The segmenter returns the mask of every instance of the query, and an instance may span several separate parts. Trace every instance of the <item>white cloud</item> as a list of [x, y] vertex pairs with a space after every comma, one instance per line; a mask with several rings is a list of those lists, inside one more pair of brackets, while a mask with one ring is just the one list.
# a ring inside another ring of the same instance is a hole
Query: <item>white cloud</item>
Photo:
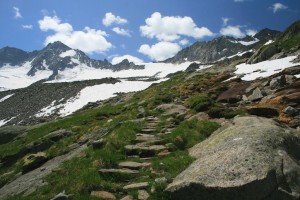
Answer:
[[185, 45], [189, 44], [189, 41], [187, 39], [183, 39], [179, 41], [179, 44], [184, 46]]
[[32, 29], [33, 27], [33, 25], [29, 24], [27, 25], [22, 25], [22, 28], [25, 29]]
[[257, 34], [257, 30], [251, 29], [247, 29], [246, 31], [246, 35], [253, 36], [256, 34]]
[[236, 25], [238, 26], [229, 26], [223, 27], [220, 31], [221, 35], [230, 36], [237, 38], [241, 38], [246, 36], [246, 34], [242, 32], [240, 28], [242, 27], [240, 26]]
[[132, 62], [136, 64], [144, 63], [144, 61], [136, 57], [129, 55], [125, 55], [121, 56], [118, 56], [113, 58], [111, 62], [113, 65], [117, 64], [121, 62], [125, 59], [128, 59], [129, 62]]
[[125, 29], [123, 29], [119, 27], [115, 27], [111, 30], [120, 35], [131, 37], [130, 31]]
[[55, 32], [54, 34], [47, 37], [44, 42], [45, 45], [56, 41], [60, 41], [72, 48], [81, 50], [87, 53], [102, 53], [106, 51], [111, 48], [112, 48], [112, 44], [106, 40], [107, 35], [104, 31], [93, 29], [89, 27], [85, 27], [82, 31], [74, 31], [72, 25], [68, 23], [61, 23], [61, 20], [56, 16], [50, 17], [45, 15], [44, 18], [38, 21], [41, 30], [46, 32], [50, 30]]
[[13, 7], [13, 9], [15, 13], [15, 18], [18, 19], [18, 18], [22, 18], [22, 16], [20, 12], [20, 9], [16, 7]]
[[147, 44], [145, 44], [141, 45], [138, 51], [143, 54], [156, 61], [160, 61], [164, 60], [173, 56], [179, 51], [181, 50], [181, 48], [178, 44], [169, 42], [160, 42], [150, 46]]
[[109, 13], [106, 13], [104, 18], [103, 18], [102, 22], [105, 26], [109, 26], [113, 24], [125, 24], [129, 21], [128, 20], [120, 17], [121, 16], [117, 16], [113, 15], [110, 11]]
[[61, 20], [56, 16], [51, 17], [49, 16], [44, 16], [44, 18], [43, 19], [38, 21], [40, 28], [43, 31], [54, 30], [52, 31], [63, 33], [68, 33], [73, 31], [73, 28], [71, 24], [67, 23], [61, 23]]
[[226, 17], [223, 17], [221, 18], [223, 22], [223, 26], [227, 26], [228, 23], [230, 19]]
[[246, 0], [234, 0], [234, 2], [244, 2]]
[[271, 8], [273, 11], [273, 13], [275, 13], [281, 10], [284, 10], [288, 8], [287, 6], [282, 4], [283, 3], [276, 3], [272, 5]]
[[197, 27], [192, 18], [185, 16], [186, 17], [174, 16], [166, 16], [162, 17], [162, 15], [158, 12], [154, 12], [150, 18], [145, 19], [146, 25], [140, 27], [140, 31], [143, 36], [150, 38], [156, 38], [161, 41], [173, 41], [179, 39], [180, 35], [189, 36], [198, 39], [202, 38], [206, 36], [212, 36], [213, 34], [208, 28], [204, 27]]

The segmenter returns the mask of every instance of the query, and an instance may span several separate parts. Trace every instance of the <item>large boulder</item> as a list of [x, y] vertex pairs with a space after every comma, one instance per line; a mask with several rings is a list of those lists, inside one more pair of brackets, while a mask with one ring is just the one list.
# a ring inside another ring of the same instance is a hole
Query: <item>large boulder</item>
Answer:
[[184, 171], [176, 177], [174, 181], [165, 189], [171, 193], [173, 199], [178, 199], [183, 200], [187, 199], [224, 200], [235, 200], [286, 199], [300, 199], [300, 134], [291, 129], [282, 126], [273, 120], [254, 116], [234, 118], [234, 123], [225, 129], [216, 132], [206, 140], [194, 146], [190, 151], [190, 155], [196, 158], [196, 161]]

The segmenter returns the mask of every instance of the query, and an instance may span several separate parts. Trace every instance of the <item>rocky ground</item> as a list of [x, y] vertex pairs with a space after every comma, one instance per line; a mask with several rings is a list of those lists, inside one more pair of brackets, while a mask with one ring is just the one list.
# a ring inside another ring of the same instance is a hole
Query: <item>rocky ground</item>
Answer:
[[27, 88], [7, 91], [0, 93], [0, 99], [8, 95], [13, 94], [8, 101], [1, 102], [0, 113], [0, 119], [11, 119], [7, 124], [17, 124], [21, 125], [34, 124], [38, 123], [53, 120], [59, 116], [55, 113], [48, 116], [42, 117], [36, 117], [35, 115], [42, 109], [50, 105], [55, 100], [55, 104], [53, 105], [65, 103], [71, 98], [76, 96], [82, 89], [89, 86], [98, 85], [105, 83], [115, 83], [119, 81], [117, 79], [109, 78], [104, 79], [84, 81], [71, 82], [57, 83], [45, 83], [42, 81], [33, 84]]

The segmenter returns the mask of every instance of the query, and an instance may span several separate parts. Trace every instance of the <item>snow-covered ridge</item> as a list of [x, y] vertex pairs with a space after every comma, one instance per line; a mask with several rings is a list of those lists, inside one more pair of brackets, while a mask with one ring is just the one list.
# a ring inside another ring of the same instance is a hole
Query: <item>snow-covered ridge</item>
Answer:
[[269, 60], [254, 64], [245, 64], [247, 63], [240, 64], [236, 66], [237, 70], [236, 69], [235, 74], [239, 75], [243, 75], [242, 80], [249, 81], [254, 80], [261, 77], [267, 77], [279, 72], [287, 68], [298, 65], [300, 64], [300, 62], [296, 63], [292, 63], [293, 60], [298, 57], [296, 56], [291, 56], [280, 59], [272, 60]]

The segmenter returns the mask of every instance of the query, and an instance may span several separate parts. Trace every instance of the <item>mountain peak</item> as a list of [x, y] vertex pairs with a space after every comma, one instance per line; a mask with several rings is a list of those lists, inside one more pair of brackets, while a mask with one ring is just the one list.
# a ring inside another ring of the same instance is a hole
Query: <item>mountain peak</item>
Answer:
[[72, 49], [60, 41], [56, 41], [52, 43], [49, 43], [46, 47], [46, 49], [59, 49], [65, 51], [70, 50]]

